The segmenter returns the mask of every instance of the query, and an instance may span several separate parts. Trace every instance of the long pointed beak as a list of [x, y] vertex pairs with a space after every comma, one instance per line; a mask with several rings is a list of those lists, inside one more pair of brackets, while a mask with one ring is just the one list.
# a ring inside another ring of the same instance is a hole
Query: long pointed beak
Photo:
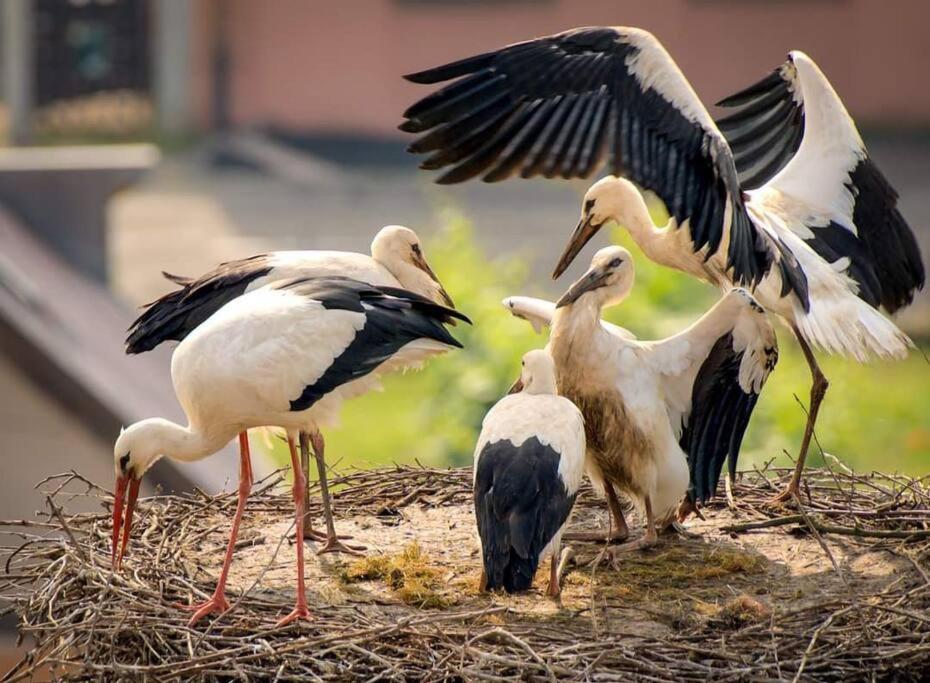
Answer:
[[[114, 495], [113, 513], [112, 550], [111, 564], [113, 569], [117, 570], [120, 566], [128, 544], [134, 511], [139, 491], [141, 480], [131, 475], [122, 475], [117, 477]], [[128, 498], [124, 501], [128, 489]], [[119, 538], [122, 531], [122, 539]]]
[[523, 381], [521, 376], [514, 382], [508, 391], [508, 395], [518, 393], [522, 391], [524, 387]]
[[414, 258], [415, 265], [426, 273], [439, 287], [439, 293], [446, 305], [451, 308], [455, 308], [454, 302], [444, 288], [439, 280], [423, 256], [418, 254]]
[[556, 303], [556, 308], [560, 308], [575, 302], [584, 294], [604, 286], [609, 274], [606, 272], [595, 270], [589, 270], [585, 275], [575, 282], [571, 286]]
[[583, 216], [579, 221], [570, 238], [568, 243], [559, 260], [553, 272], [552, 277], [554, 280], [559, 278], [568, 267], [580, 251], [586, 244], [598, 231], [603, 224], [592, 224], [590, 216], [586, 217]]

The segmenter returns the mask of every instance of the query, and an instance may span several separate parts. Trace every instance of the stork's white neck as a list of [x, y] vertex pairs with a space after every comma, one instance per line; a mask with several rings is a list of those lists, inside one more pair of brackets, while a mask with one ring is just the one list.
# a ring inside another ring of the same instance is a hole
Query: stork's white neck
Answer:
[[155, 418], [137, 423], [145, 429], [146, 451], [157, 457], [162, 456], [181, 462], [193, 462], [207, 457], [217, 452], [230, 441], [234, 434], [220, 433], [209, 433], [190, 427], [186, 427], [161, 418]]

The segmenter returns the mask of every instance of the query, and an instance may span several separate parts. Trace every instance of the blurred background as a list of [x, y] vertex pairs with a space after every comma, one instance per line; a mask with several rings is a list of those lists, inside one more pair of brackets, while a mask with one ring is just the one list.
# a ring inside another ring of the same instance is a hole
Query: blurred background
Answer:
[[[397, 129], [403, 109], [426, 91], [402, 80], [402, 74], [534, 36], [588, 24], [630, 24], [654, 31], [708, 104], [761, 78], [796, 48], [806, 50], [824, 70], [859, 124], [873, 155], [901, 195], [901, 208], [930, 254], [930, 50], [926, 42], [930, 5], [923, 0], [662, 0], [648, 3], [617, 0], [275, 0], [2, 0], [0, 9], [0, 442], [5, 471], [0, 486], [0, 519], [31, 516], [44, 502], [32, 486], [42, 478], [72, 468], [107, 486], [112, 478], [112, 443], [121, 425], [153, 415], [181, 418], [169, 381], [170, 348], [131, 358], [122, 354], [123, 333], [141, 305], [171, 289], [161, 270], [195, 276], [218, 262], [277, 248], [366, 250], [378, 227], [392, 223], [409, 225], [425, 239], [428, 258], [460, 308], [475, 320], [474, 329], [455, 328], [468, 350], [433, 361], [423, 372], [388, 378], [386, 390], [346, 405], [341, 427], [327, 433], [329, 461], [337, 468], [415, 461], [431, 465], [467, 465], [482, 415], [514, 379], [522, 352], [546, 341], [498, 306], [502, 296], [519, 293], [555, 297], [611, 236], [606, 230], [558, 284], [547, 276], [575, 221], [586, 182], [520, 181], [440, 189], [404, 150], [405, 138]], [[930, 456], [930, 366], [917, 351], [906, 362], [864, 366], [834, 358], [824, 363], [830, 384], [817, 435], [824, 450], [852, 468], [926, 473]], [[809, 377], [796, 346], [782, 333], [782, 361], [762, 396], [746, 440], [744, 467], [774, 459], [785, 463], [800, 441]], [[635, 294], [611, 317], [642, 337], [671, 334], [692, 321], [716, 299], [715, 291], [639, 258]], [[175, 469], [162, 462], [148, 479], [167, 488], [221, 489], [237, 473], [230, 455]], [[930, 347], [930, 302], [925, 294], [899, 320], [925, 351]], [[264, 469], [282, 455], [270, 439]], [[655, 220], [662, 220], [663, 206], [654, 201]]]

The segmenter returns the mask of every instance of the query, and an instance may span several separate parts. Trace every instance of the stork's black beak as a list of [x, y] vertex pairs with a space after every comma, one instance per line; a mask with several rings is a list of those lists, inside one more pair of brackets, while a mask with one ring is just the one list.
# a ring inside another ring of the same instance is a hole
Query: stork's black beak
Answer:
[[438, 278], [432, 270], [421, 252], [418, 251], [414, 253], [413, 259], [415, 266], [423, 270], [439, 287], [439, 295], [447, 306], [451, 308], [455, 308], [454, 302], [444, 288]]
[[520, 392], [523, 390], [524, 386], [522, 379], [522, 376], [514, 382], [508, 391], [508, 395], [511, 394], [515, 394]]
[[610, 272], [600, 270], [592, 269], [574, 283], [556, 303], [556, 308], [560, 308], [571, 304], [578, 300], [584, 294], [599, 288], [605, 285]]
[[[113, 571], [119, 568], [124, 554], [127, 547], [131, 529], [133, 515], [141, 480], [137, 478], [131, 473], [118, 475], [116, 482], [113, 507], [112, 554], [111, 560]], [[125, 501], [125, 517], [124, 514], [124, 500], [128, 489], [128, 497]], [[120, 542], [120, 534], [122, 530], [122, 539]]]
[[558, 279], [568, 267], [580, 251], [586, 244], [599, 230], [604, 223], [593, 224], [591, 215], [582, 216], [570, 238], [568, 243], [559, 260], [552, 275], [553, 279]]

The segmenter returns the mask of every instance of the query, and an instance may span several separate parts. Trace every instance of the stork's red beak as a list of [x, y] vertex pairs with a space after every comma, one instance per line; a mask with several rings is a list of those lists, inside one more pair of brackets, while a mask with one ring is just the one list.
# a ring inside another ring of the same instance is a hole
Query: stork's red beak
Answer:
[[[115, 570], [119, 568], [129, 540], [133, 515], [141, 480], [136, 478], [131, 474], [117, 476], [114, 495], [113, 514], [112, 549], [112, 568]], [[124, 500], [125, 496], [128, 487], [128, 498], [125, 503], [125, 516], [124, 513]], [[120, 541], [120, 532], [122, 528], [122, 538]]]
[[515, 394], [523, 391], [524, 387], [522, 377], [519, 377], [512, 385], [508, 391], [508, 394]]

